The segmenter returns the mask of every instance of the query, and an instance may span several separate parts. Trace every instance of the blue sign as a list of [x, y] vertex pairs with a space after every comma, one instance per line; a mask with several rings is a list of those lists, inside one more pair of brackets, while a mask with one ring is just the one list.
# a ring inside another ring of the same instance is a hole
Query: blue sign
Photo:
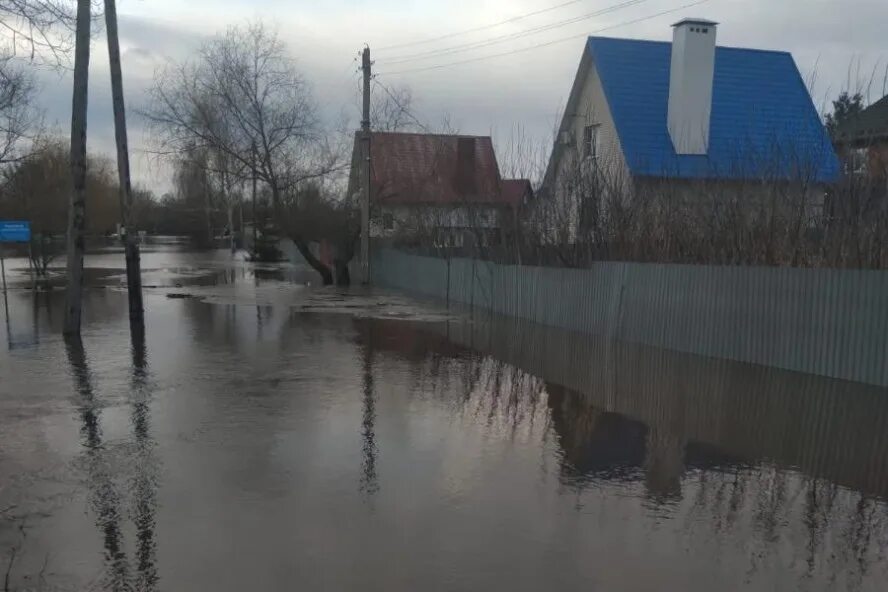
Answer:
[[30, 222], [26, 221], [0, 221], [0, 242], [9, 242], [26, 243], [31, 241], [31, 233]]

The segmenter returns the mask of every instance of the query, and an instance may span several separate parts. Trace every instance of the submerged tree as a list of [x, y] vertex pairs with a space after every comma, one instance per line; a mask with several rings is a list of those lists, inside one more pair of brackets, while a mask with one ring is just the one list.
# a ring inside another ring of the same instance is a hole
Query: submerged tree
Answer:
[[[158, 76], [151, 92], [152, 104], [144, 114], [155, 132], [162, 153], [176, 155], [196, 149], [207, 149], [217, 162], [225, 162], [226, 173], [246, 179], [255, 176], [270, 192], [273, 211], [278, 222], [298, 218], [299, 201], [289, 199], [305, 182], [323, 177], [338, 168], [338, 159], [325, 140], [311, 90], [277, 36], [259, 23], [244, 28], [234, 27], [202, 46], [197, 60], [169, 67]], [[332, 272], [311, 251], [307, 239], [296, 225], [280, 229], [292, 239], [304, 257], [322, 276], [325, 283], [332, 283]]]
[[[31, 253], [38, 276], [45, 277], [49, 265], [62, 250], [66, 228], [66, 219], [59, 214], [67, 209], [71, 189], [69, 155], [68, 149], [60, 139], [40, 140], [26, 157], [9, 166], [3, 173], [3, 190], [0, 194], [0, 213], [11, 218], [30, 220], [32, 229]], [[119, 206], [115, 197], [117, 186], [112, 174], [112, 164], [107, 159], [90, 157], [86, 181], [86, 209], [91, 213], [86, 225], [86, 230], [92, 233], [102, 234], [112, 232], [119, 218]]]

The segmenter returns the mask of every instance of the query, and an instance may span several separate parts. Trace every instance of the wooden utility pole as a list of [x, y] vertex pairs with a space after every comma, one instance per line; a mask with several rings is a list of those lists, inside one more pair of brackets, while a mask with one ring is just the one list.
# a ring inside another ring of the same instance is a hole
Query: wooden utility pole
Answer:
[[88, 90], [88, 77], [90, 50], [91, 0], [78, 0], [77, 8], [72, 103], [70, 161], [72, 173], [72, 191], [69, 204], [69, 211], [67, 245], [67, 285], [64, 333], [68, 335], [79, 335], [81, 326], [83, 266], [85, 245], [86, 149]]
[[368, 285], [371, 279], [369, 258], [370, 242], [371, 152], [370, 105], [370, 86], [372, 70], [369, 47], [365, 47], [362, 53], [363, 91], [363, 101], [361, 138], [363, 167], [362, 172], [361, 225], [361, 282]]
[[144, 317], [140, 265], [140, 251], [138, 241], [138, 233], [131, 221], [132, 193], [124, 96], [115, 0], [105, 0], [105, 15], [110, 68], [118, 168], [120, 208], [124, 239], [130, 322], [137, 325], [143, 323]]

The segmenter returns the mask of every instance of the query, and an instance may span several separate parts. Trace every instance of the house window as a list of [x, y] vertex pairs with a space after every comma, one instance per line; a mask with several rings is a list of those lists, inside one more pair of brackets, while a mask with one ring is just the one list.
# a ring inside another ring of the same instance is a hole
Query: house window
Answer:
[[384, 230], [394, 230], [394, 221], [393, 214], [389, 213], [383, 213], [383, 226]]
[[594, 159], [598, 158], [599, 152], [599, 147], [598, 145], [600, 124], [594, 124], [588, 125], [584, 128], [584, 138], [583, 142], [584, 158]]

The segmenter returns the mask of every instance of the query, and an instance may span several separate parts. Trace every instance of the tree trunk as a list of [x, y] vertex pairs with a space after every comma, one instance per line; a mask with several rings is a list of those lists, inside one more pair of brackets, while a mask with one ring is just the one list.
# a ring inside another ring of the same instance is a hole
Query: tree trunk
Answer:
[[143, 323], [144, 319], [140, 264], [140, 254], [137, 230], [131, 223], [132, 194], [125, 109], [115, 0], [105, 0], [105, 11], [111, 81], [119, 180], [120, 204], [122, 224], [124, 230], [126, 270], [129, 306], [129, 313], [131, 324], [136, 325]]
[[[334, 278], [331, 269], [316, 257], [311, 251], [307, 243], [299, 236], [291, 238], [300, 253], [309, 265], [319, 273], [322, 279], [323, 285], [328, 286], [334, 284]], [[281, 211], [280, 200], [280, 191], [275, 178], [269, 179], [269, 187], [271, 191], [274, 211], [278, 214], [278, 218], [282, 220], [287, 219]]]
[[300, 238], [292, 238], [293, 242], [301, 254], [313, 269], [314, 269], [321, 275], [322, 281], [324, 286], [332, 285], [334, 282], [333, 274], [328, 266], [315, 257], [311, 251], [307, 243]]
[[64, 333], [70, 335], [79, 335], [81, 326], [83, 265], [85, 242], [86, 157], [88, 86], [88, 75], [90, 51], [90, 27], [91, 23], [90, 0], [78, 0], [76, 27], [76, 39], [72, 107], [70, 156], [72, 175], [72, 190], [69, 208], [68, 233], [67, 240], [68, 244], [66, 310], [64, 328]]
[[[210, 185], [209, 172], [206, 168], [203, 173], [204, 177], [205, 207], [206, 226], [207, 236], [207, 246], [214, 247], [214, 237], [212, 215], [212, 209]], [[209, 162], [205, 164], [209, 167]]]
[[236, 251], [236, 247], [234, 227], [234, 209], [233, 204], [230, 199], [229, 188], [227, 185], [227, 175], [224, 168], [220, 174], [221, 178], [221, 182], [222, 198], [227, 207], [227, 212], [229, 236], [230, 250], [232, 256]]

